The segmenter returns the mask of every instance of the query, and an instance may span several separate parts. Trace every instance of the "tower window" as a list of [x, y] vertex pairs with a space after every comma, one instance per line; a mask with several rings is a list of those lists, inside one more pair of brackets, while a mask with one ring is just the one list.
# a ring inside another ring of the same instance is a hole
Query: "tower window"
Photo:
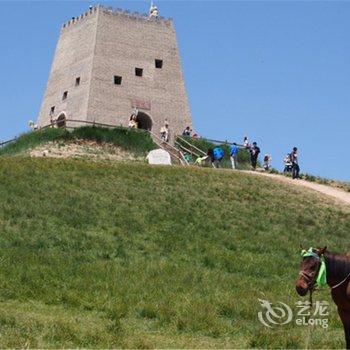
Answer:
[[141, 77], [143, 76], [143, 69], [141, 68], [135, 68], [135, 75]]
[[155, 59], [155, 67], [159, 69], [161, 69], [163, 65], [163, 60], [157, 59]]
[[75, 81], [75, 86], [79, 86], [80, 84], [80, 77], [77, 77]]
[[55, 106], [52, 106], [50, 109], [50, 115], [53, 115], [55, 110]]
[[122, 79], [122, 77], [120, 76], [114, 76], [114, 84], [117, 85], [121, 85]]
[[66, 99], [68, 95], [68, 91], [66, 91], [63, 93], [62, 100], [65, 100]]

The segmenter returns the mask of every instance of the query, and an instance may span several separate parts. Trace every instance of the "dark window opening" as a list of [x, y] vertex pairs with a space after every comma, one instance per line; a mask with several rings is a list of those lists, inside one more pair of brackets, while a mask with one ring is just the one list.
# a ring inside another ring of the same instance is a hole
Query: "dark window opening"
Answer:
[[117, 85], [121, 85], [122, 81], [122, 77], [120, 76], [114, 76], [114, 84]]
[[161, 69], [163, 65], [163, 60], [157, 59], [155, 59], [155, 67], [159, 69]]
[[50, 115], [53, 115], [55, 110], [55, 106], [52, 106], [50, 110]]
[[141, 68], [135, 68], [135, 75], [141, 77], [142, 77], [143, 73], [143, 69]]
[[68, 91], [66, 91], [63, 93], [62, 100], [65, 100], [66, 99], [68, 95]]
[[75, 86], [79, 86], [80, 84], [80, 77], [77, 77], [75, 81]]

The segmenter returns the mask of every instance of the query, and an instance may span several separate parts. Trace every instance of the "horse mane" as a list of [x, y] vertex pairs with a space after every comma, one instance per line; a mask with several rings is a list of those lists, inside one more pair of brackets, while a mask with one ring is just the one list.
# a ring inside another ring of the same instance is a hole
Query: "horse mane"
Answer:
[[349, 275], [350, 273], [350, 257], [349, 255], [334, 253], [327, 251], [326, 251], [324, 255], [325, 257], [327, 268], [327, 275], [332, 278], [339, 279], [343, 279]]

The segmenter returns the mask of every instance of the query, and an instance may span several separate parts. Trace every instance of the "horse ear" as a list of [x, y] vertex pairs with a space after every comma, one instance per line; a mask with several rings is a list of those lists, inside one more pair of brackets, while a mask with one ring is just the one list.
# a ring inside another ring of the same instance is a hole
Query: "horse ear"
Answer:
[[322, 248], [319, 248], [318, 250], [318, 254], [321, 255], [325, 253], [327, 249], [327, 246], [326, 246]]

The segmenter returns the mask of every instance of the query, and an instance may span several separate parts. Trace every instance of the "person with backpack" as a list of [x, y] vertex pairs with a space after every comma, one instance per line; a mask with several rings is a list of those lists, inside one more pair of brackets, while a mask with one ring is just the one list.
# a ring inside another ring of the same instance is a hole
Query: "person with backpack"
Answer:
[[299, 176], [300, 168], [298, 162], [298, 151], [297, 147], [294, 147], [292, 153], [291, 153], [292, 171], [292, 178], [294, 179], [298, 179], [301, 177]]
[[239, 149], [238, 148], [236, 143], [233, 143], [230, 147], [230, 157], [232, 168], [233, 169], [235, 170], [237, 166], [237, 158]]
[[250, 156], [251, 160], [252, 170], [256, 170], [257, 162], [260, 151], [260, 148], [258, 147], [256, 142], [253, 142], [252, 146], [250, 148]]
[[217, 147], [211, 148], [209, 148], [207, 154], [211, 159], [211, 161], [215, 168], [219, 168], [221, 160], [222, 160], [224, 156], [224, 152], [222, 148], [218, 146]]
[[222, 148], [220, 147], [216, 147], [213, 149], [214, 161], [214, 165], [217, 169], [218, 168], [220, 167], [220, 163], [224, 156], [224, 152]]

